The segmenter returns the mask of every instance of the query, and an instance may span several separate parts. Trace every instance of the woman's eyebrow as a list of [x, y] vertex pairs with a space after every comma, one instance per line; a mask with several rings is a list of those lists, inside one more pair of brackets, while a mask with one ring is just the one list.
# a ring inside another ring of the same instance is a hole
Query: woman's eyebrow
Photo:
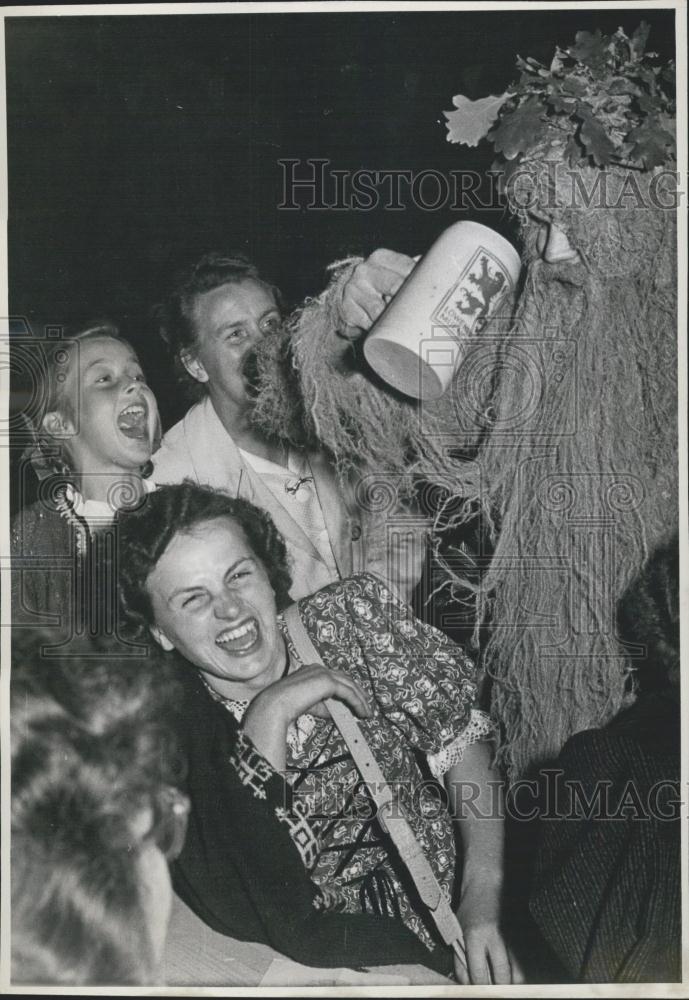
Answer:
[[[167, 601], [168, 605], [174, 598], [184, 594], [196, 592], [202, 592], [206, 588], [201, 584], [178, 588], [173, 591], [168, 597]], [[234, 562], [226, 571], [224, 575], [227, 576], [236, 570], [237, 567], [246, 562], [255, 564], [256, 560], [251, 556], [243, 556]]]
[[93, 367], [99, 364], [107, 364], [111, 363], [111, 359], [107, 358], [98, 358], [89, 362], [84, 369], [84, 373], [89, 370]]
[[253, 564], [255, 564], [255, 559], [251, 556], [244, 556], [239, 559], [228, 568], [225, 574], [225, 576], [229, 575], [237, 569], [237, 567], [246, 562]]
[[169, 595], [166, 602], [169, 605], [175, 598], [185, 594], [188, 594], [196, 592], [201, 592], [205, 589], [200, 585], [193, 585], [188, 587], [178, 588]]

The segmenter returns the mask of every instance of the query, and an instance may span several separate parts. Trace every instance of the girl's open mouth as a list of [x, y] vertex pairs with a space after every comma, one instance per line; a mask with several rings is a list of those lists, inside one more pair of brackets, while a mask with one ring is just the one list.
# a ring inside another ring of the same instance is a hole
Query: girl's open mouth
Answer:
[[119, 415], [117, 419], [117, 425], [119, 430], [127, 437], [137, 440], [148, 440], [148, 408], [144, 401], [138, 401], [127, 406]]

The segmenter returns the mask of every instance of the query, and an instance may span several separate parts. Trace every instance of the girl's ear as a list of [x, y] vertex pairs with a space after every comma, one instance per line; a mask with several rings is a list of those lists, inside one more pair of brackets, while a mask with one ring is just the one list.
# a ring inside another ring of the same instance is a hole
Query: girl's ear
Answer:
[[165, 652], [171, 652], [174, 648], [173, 644], [161, 629], [157, 626], [150, 626], [149, 629], [153, 637]]
[[203, 383], [208, 381], [209, 377], [202, 363], [197, 358], [187, 351], [180, 352], [180, 360], [188, 373], [197, 381]]
[[44, 431], [53, 437], [58, 438], [64, 438], [74, 436], [74, 428], [70, 420], [58, 411], [50, 411], [43, 416], [42, 423], [42, 427]]

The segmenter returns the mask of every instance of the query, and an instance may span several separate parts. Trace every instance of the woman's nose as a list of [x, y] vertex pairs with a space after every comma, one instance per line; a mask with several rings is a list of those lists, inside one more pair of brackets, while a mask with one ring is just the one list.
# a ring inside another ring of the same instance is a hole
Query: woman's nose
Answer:
[[242, 611], [242, 605], [240, 597], [230, 589], [226, 589], [221, 594], [217, 595], [214, 605], [214, 610], [216, 617], [227, 619], [233, 619], [239, 617]]
[[575, 260], [579, 257], [578, 253], [571, 245], [564, 231], [553, 223], [546, 223], [539, 233], [537, 249], [547, 263], [552, 264]]

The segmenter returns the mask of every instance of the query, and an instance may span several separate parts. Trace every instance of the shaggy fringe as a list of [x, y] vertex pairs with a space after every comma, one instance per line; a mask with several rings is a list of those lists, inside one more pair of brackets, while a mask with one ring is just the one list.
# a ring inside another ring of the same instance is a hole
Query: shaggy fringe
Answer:
[[342, 261], [334, 271], [332, 282], [321, 297], [310, 300], [293, 316], [282, 336], [263, 341], [256, 359], [259, 387], [253, 420], [265, 433], [282, 438], [297, 447], [322, 448], [328, 452], [343, 483], [353, 476], [371, 476], [379, 485], [392, 485], [400, 498], [411, 496], [420, 481], [436, 489], [434, 515], [438, 532], [468, 519], [474, 510], [464, 505], [465, 498], [477, 498], [481, 490], [474, 463], [458, 457], [458, 448], [474, 448], [479, 436], [475, 427], [459, 441], [454, 393], [450, 393], [432, 404], [417, 404], [386, 386], [367, 369], [356, 346], [336, 334], [342, 326], [340, 312], [343, 288], [358, 260]]
[[[475, 615], [474, 644], [486, 638], [482, 660], [491, 688], [491, 710], [502, 734], [497, 756], [514, 780], [556, 756], [571, 734], [606, 723], [626, 701], [628, 659], [615, 634], [616, 605], [653, 550], [677, 529], [676, 351], [676, 238], [674, 213], [647, 207], [561, 210], [558, 219], [583, 261], [556, 268], [537, 261], [535, 224], [522, 217], [527, 273], [520, 306], [509, 334], [486, 339], [480, 365], [460, 365], [452, 388], [438, 402], [416, 404], [371, 377], [355, 346], [337, 336], [343, 287], [358, 260], [338, 263], [328, 290], [296, 313], [283, 336], [266, 341], [258, 358], [259, 388], [255, 418], [263, 430], [299, 446], [327, 449], [343, 481], [353, 473], [373, 473], [377, 482], [412, 492], [415, 479], [431, 484], [443, 499], [435, 506], [434, 566], [445, 572], [433, 594], [449, 596]], [[547, 366], [530, 381], [514, 376], [514, 358], [530, 340], [540, 342], [547, 358], [549, 338], [574, 343], [573, 377], [534, 402], [533, 387], [554, 374]], [[465, 548], [446, 548], [443, 533], [471, 521], [489, 534], [495, 550], [485, 574]], [[520, 426], [516, 416], [535, 410], [537, 422]], [[612, 198], [625, 178], [610, 171]], [[585, 181], [592, 182], [597, 172], [585, 168]], [[461, 406], [469, 396], [473, 401], [466, 414]]]
[[[498, 758], [514, 779], [556, 756], [568, 738], [579, 730], [604, 725], [622, 706], [627, 696], [626, 651], [616, 639], [615, 613], [618, 602], [651, 553], [677, 529], [676, 348], [676, 295], [674, 215], [660, 219], [656, 213], [643, 271], [623, 277], [570, 264], [559, 272], [535, 263], [530, 269], [515, 328], [502, 353], [507, 354], [525, 334], [573, 338], [576, 345], [575, 379], [551, 403], [541, 422], [548, 436], [517, 436], [506, 452], [505, 422], [527, 405], [524, 382], [501, 376], [494, 400], [495, 414], [506, 419], [483, 443], [477, 458], [488, 489], [481, 499], [498, 522], [495, 551], [478, 596], [478, 627], [490, 621], [490, 635], [484, 651], [484, 666], [492, 680], [492, 714], [503, 730]], [[622, 213], [612, 223], [598, 216], [598, 226], [613, 224], [622, 235], [632, 221]], [[587, 251], [581, 226], [578, 246]]]

